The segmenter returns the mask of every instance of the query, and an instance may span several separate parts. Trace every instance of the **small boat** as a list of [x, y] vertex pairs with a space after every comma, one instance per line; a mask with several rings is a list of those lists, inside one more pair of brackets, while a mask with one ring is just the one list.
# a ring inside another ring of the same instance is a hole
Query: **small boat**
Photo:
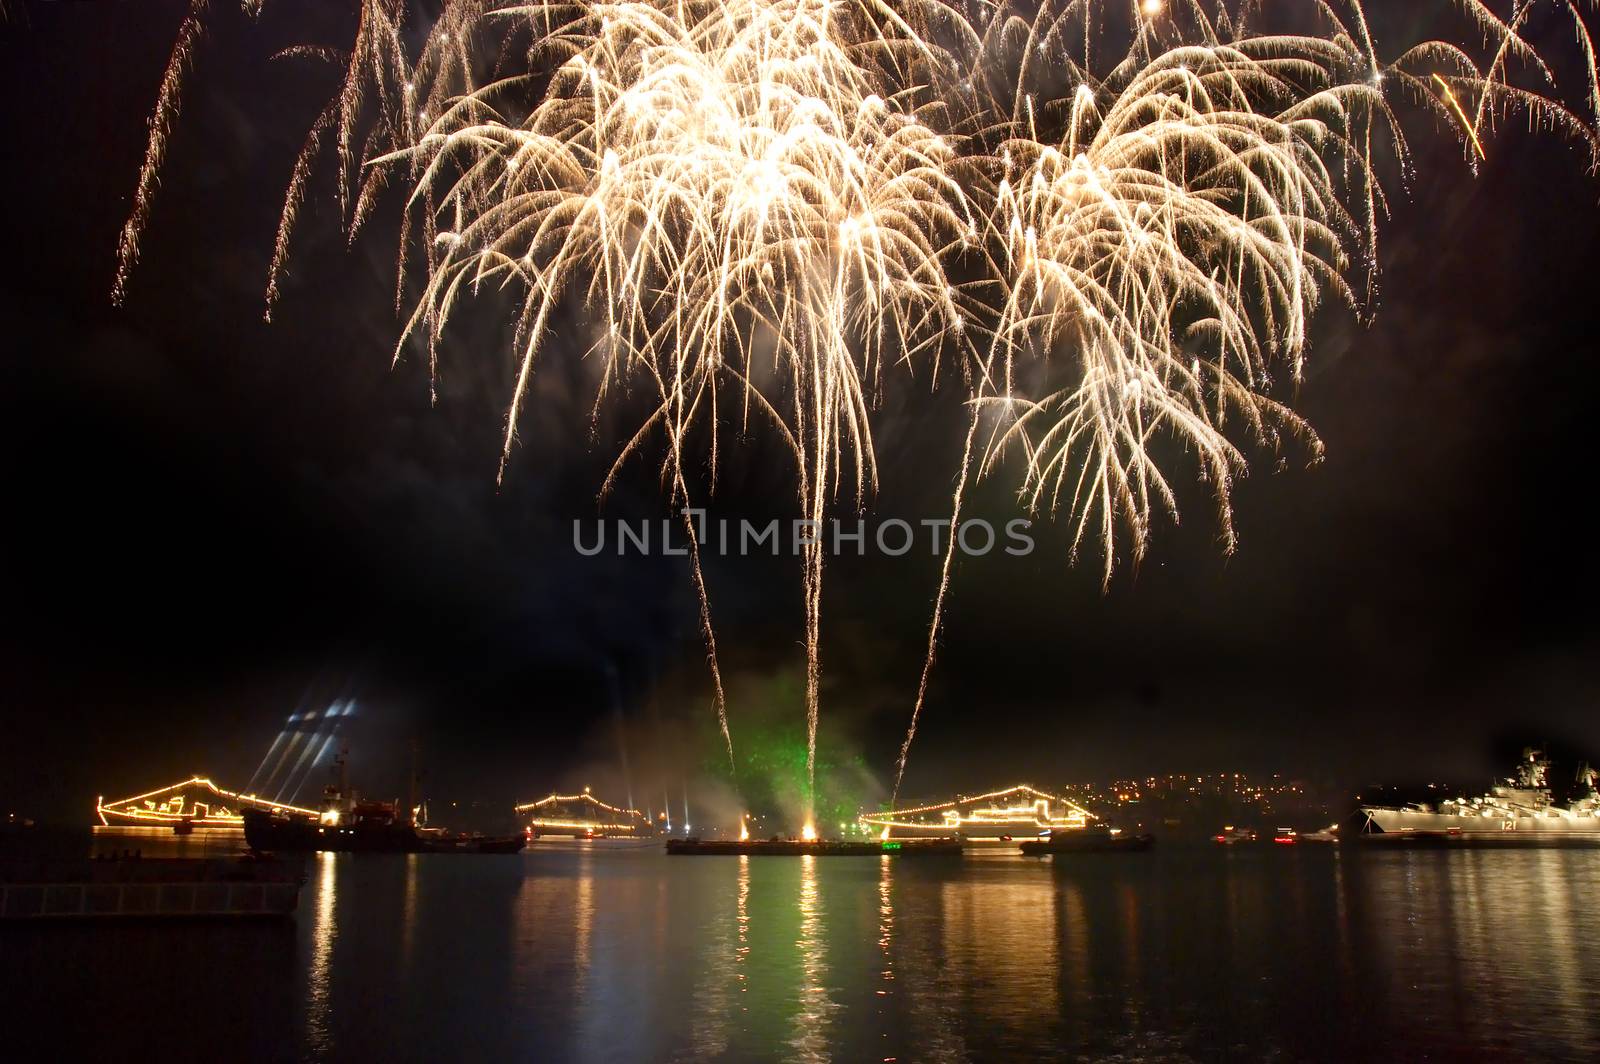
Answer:
[[1477, 841], [1465, 835], [1457, 827], [1441, 830], [1410, 830], [1365, 834], [1360, 835], [1361, 842], [1393, 846], [1422, 847], [1439, 847]]
[[1148, 834], [1128, 835], [1101, 825], [1094, 825], [1086, 828], [1051, 832], [1021, 843], [1020, 848], [1024, 854], [1034, 856], [1073, 853], [1110, 852], [1142, 852], [1150, 849], [1154, 842], [1154, 835]]
[[1213, 842], [1220, 845], [1235, 845], [1241, 843], [1250, 843], [1258, 840], [1258, 835], [1254, 830], [1227, 825], [1222, 832], [1213, 837]]
[[19, 858], [0, 861], [0, 922], [135, 919], [214, 918], [283, 918], [294, 912], [305, 877], [303, 863], [253, 855], [239, 858], [145, 858], [138, 856], [87, 858]]
[[188, 836], [193, 834], [195, 829], [192, 817], [185, 817], [173, 824], [173, 833], [178, 836]]
[[1293, 828], [1287, 827], [1278, 827], [1274, 833], [1272, 840], [1274, 844], [1283, 845], [1296, 845], [1300, 840], [1300, 836]]
[[1330, 844], [1339, 842], [1340, 838], [1338, 823], [1334, 823], [1326, 828], [1304, 833], [1298, 837], [1304, 842]]

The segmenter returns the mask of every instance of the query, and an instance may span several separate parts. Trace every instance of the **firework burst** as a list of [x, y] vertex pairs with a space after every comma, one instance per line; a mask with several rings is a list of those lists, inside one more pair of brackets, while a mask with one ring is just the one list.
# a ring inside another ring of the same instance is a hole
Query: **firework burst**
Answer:
[[[1305, 5], [1297, 16], [1256, 3], [1067, 0], [1018, 15], [998, 12], [984, 33], [988, 86], [995, 96], [990, 211], [1003, 292], [978, 380], [953, 513], [957, 521], [969, 472], [992, 473], [1009, 450], [1021, 452], [1019, 496], [1025, 508], [1069, 520], [1073, 557], [1088, 543], [1102, 552], [1102, 580], [1109, 584], [1123, 531], [1133, 560], [1144, 555], [1155, 515], [1179, 516], [1170, 454], [1186, 453], [1212, 491], [1224, 551], [1234, 549], [1230, 487], [1247, 465], [1229, 430], [1272, 452], [1295, 436], [1315, 461], [1322, 445], [1308, 425], [1272, 394], [1275, 375], [1299, 382], [1306, 357], [1309, 321], [1324, 299], [1359, 309], [1351, 272], [1364, 273], [1366, 296], [1375, 282], [1379, 220], [1386, 206], [1374, 149], [1386, 146], [1402, 174], [1413, 165], [1397, 107], [1409, 103], [1460, 138], [1469, 162], [1484, 157], [1483, 138], [1512, 112], [1583, 143], [1594, 161], [1600, 106], [1592, 45], [1575, 3], [1518, 3], [1507, 20], [1475, 0], [1439, 5], [1489, 44], [1485, 59], [1448, 40], [1429, 40], [1382, 59], [1359, 1]], [[1550, 70], [1521, 33], [1539, 6], [1573, 19], [1587, 75], [1587, 119], [1555, 100]], [[946, 551], [920, 683], [896, 767], [896, 795], [924, 702], [948, 590], [953, 544]], [[1543, 92], [1515, 85], [1515, 72], [1530, 74]]]
[[[267, 285], [268, 311], [276, 303], [299, 207], [330, 151], [346, 228], [354, 238], [392, 186], [409, 191], [397, 264], [397, 307], [410, 307], [400, 350], [420, 339], [435, 369], [445, 326], [489, 288], [514, 294], [516, 363], [499, 474], [503, 477], [537, 363], [578, 354], [600, 362], [596, 409], [621, 388], [643, 386], [654, 407], [622, 449], [601, 494], [626, 460], [663, 441], [662, 477], [685, 518], [719, 721], [731, 751], [708, 594], [691, 517], [691, 446], [706, 441], [712, 486], [728, 425], [766, 427], [792, 455], [799, 512], [820, 533], [802, 549], [809, 737], [814, 751], [819, 703], [823, 516], [842, 497], [861, 507], [878, 482], [870, 413], [889, 376], [959, 367], [971, 413], [953, 501], [953, 526], [972, 479], [1014, 473], [1021, 505], [1068, 522], [1073, 554], [1098, 549], [1106, 582], [1119, 555], [1141, 558], [1157, 517], [1178, 518], [1177, 457], [1210, 486], [1224, 550], [1232, 550], [1231, 491], [1252, 447], [1274, 450], [1297, 438], [1313, 460], [1321, 443], [1278, 395], [1301, 377], [1313, 315], [1329, 301], [1359, 312], [1373, 300], [1385, 173], [1408, 177], [1414, 164], [1404, 127], [1416, 117], [1457, 140], [1474, 167], [1513, 113], [1595, 150], [1600, 88], [1582, 0], [1436, 0], [1424, 14], [1450, 29], [1395, 51], [1382, 49], [1361, 0], [1269, 5], [1259, 0], [1067, 0], [976, 6], [925, 0], [754, 0], [580, 4], [446, 0], [426, 29], [408, 0], [350, 0], [357, 18], [350, 48], [296, 48], [284, 57], [334, 60], [342, 71], [337, 92], [313, 123], [290, 178]], [[209, 3], [192, 0], [159, 91], [146, 158], [120, 245], [115, 297], [123, 298]], [[1584, 101], [1571, 110], [1531, 37], [1557, 23], [1575, 34]], [[922, 674], [896, 773], [897, 791], [931, 675], [951, 574], [953, 535], [941, 571]]]
[[[596, 5], [550, 34], [547, 47], [567, 51], [535, 108], [517, 120], [518, 81], [495, 82], [454, 102], [410, 149], [378, 161], [415, 169], [417, 194], [435, 196], [441, 251], [407, 330], [435, 343], [466, 291], [509, 284], [522, 293], [516, 341], [520, 368], [510, 405], [502, 465], [510, 456], [531, 373], [552, 340], [551, 320], [569, 295], [589, 307], [596, 324], [588, 352], [604, 362], [599, 400], [624, 381], [644, 379], [658, 401], [617, 461], [619, 466], [655, 430], [666, 442], [663, 478], [685, 511], [692, 503], [683, 454], [690, 429], [705, 423], [716, 468], [720, 406], [732, 405], [742, 427], [753, 417], [772, 425], [795, 459], [799, 508], [816, 532], [802, 548], [807, 644], [807, 710], [813, 748], [817, 723], [823, 515], [840, 491], [861, 502], [877, 483], [869, 413], [889, 356], [906, 363], [938, 350], [947, 332], [961, 332], [969, 312], [945, 273], [945, 259], [977, 234], [978, 215], [951, 174], [956, 147], [927, 124], [915, 94], [897, 94], [878, 66], [861, 55], [859, 28], [839, 5], [808, 0], [745, 3]], [[704, 632], [717, 676], [709, 600], [694, 546], [694, 570]], [[726, 735], [726, 718], [718, 679], [716, 707]]]

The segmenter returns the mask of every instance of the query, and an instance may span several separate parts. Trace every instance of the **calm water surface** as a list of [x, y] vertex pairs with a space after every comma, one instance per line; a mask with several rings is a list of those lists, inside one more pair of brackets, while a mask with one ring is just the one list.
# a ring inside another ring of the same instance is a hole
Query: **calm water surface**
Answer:
[[1101, 1060], [1600, 1060], [1600, 850], [1448, 851], [1170, 846], [1142, 855], [1084, 855], [1053, 861], [998, 854], [963, 858], [667, 858], [656, 846], [544, 844], [518, 857], [313, 855], [297, 919], [288, 925], [13, 929], [0, 933], [0, 1015], [7, 1059], [72, 1059], [82, 1052], [137, 1059], [338, 1060], [990, 1060], [1028, 1055]]

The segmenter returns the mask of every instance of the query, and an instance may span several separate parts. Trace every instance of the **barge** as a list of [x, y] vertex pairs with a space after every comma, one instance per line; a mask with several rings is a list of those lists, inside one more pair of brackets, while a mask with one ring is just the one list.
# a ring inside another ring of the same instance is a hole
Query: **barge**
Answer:
[[705, 840], [691, 838], [667, 840], [666, 851], [669, 855], [732, 856], [961, 856], [964, 848], [959, 838], [858, 841], [776, 838], [764, 840]]

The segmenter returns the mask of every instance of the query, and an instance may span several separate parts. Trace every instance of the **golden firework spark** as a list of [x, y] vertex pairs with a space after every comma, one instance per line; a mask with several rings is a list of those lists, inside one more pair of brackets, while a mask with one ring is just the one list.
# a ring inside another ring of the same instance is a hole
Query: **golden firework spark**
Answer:
[[[277, 54], [280, 61], [342, 66], [338, 90], [311, 125], [290, 174], [267, 279], [265, 311], [269, 321], [288, 259], [290, 240], [315, 166], [333, 139], [342, 216], [353, 239], [377, 203], [386, 173], [362, 170], [361, 164], [378, 154], [409, 145], [447, 101], [471, 86], [471, 68], [481, 19], [496, 7], [494, 0], [446, 0], [413, 58], [406, 45], [406, 33], [419, 22], [417, 0], [348, 0], [355, 13], [354, 38], [347, 48], [305, 44]], [[148, 225], [172, 132], [213, 4], [210, 0], [190, 0], [161, 80], [156, 104], [148, 123], [150, 132], [130, 211], [120, 234], [112, 298], [123, 303], [140, 254], [140, 241]], [[260, 17], [267, 0], [240, 0], [240, 9], [251, 18]], [[401, 240], [402, 271], [410, 240]], [[510, 47], [515, 41], [501, 36], [500, 45]]]
[[[314, 122], [292, 172], [267, 285], [268, 312], [277, 300], [298, 210], [331, 139], [344, 221], [354, 237], [391, 183], [410, 189], [399, 254], [397, 300], [415, 270], [424, 280], [403, 334], [422, 337], [436, 360], [444, 326], [487, 287], [510, 288], [518, 302], [517, 362], [499, 474], [504, 475], [536, 362], [579, 352], [601, 361], [597, 406], [624, 383], [645, 382], [655, 408], [622, 450], [608, 479], [653, 436], [665, 442], [662, 472], [690, 530], [692, 566], [723, 736], [732, 748], [686, 468], [691, 440], [707, 439], [714, 483], [724, 407], [771, 427], [793, 457], [800, 513], [817, 527], [841, 494], [862, 505], [878, 481], [870, 413], [888, 374], [902, 367], [933, 380], [944, 358], [970, 383], [970, 419], [952, 509], [955, 525], [971, 480], [1013, 470], [1023, 505], [1070, 522], [1072, 554], [1098, 548], [1108, 582], [1119, 551], [1141, 558], [1159, 515], [1179, 516], [1174, 454], [1211, 486], [1224, 549], [1233, 549], [1230, 486], [1246, 469], [1244, 448], [1300, 438], [1313, 459], [1321, 450], [1313, 431], [1274, 395], [1302, 375], [1312, 315], [1329, 299], [1358, 308], [1372, 301], [1384, 192], [1375, 158], [1390, 157], [1402, 175], [1414, 166], [1400, 116], [1419, 114], [1458, 134], [1473, 162], [1513, 111], [1595, 150], [1600, 84], [1582, 0], [1436, 0], [1426, 11], [1441, 31], [1397, 51], [1380, 50], [1361, 0], [1269, 5], [1256, 0], [1049, 0], [974, 6], [936, 0], [655, 0], [609, 3], [449, 0], [424, 33], [409, 0], [349, 0], [357, 14], [351, 47], [286, 52], [343, 63], [341, 88]], [[119, 244], [115, 298], [124, 298], [209, 0], [192, 0], [160, 87], [132, 209]], [[1566, 107], [1528, 31], [1554, 18], [1571, 22], [1587, 82], [1582, 116]], [[817, 732], [823, 548], [818, 536], [803, 548], [809, 749]], [[918, 691], [896, 769], [897, 791], [926, 694], [951, 578], [955, 535], [948, 538]], [[582, 302], [594, 327], [575, 352], [555, 349], [551, 328], [568, 301]]]
[[[991, 347], [981, 367], [952, 515], [958, 520], [971, 465], [980, 477], [996, 470], [1008, 450], [1021, 451], [1019, 496], [1027, 509], [1062, 516], [1072, 524], [1072, 555], [1090, 543], [1102, 552], [1102, 580], [1109, 585], [1123, 529], [1135, 561], [1147, 550], [1154, 515], [1179, 516], [1172, 455], [1188, 455], [1212, 489], [1224, 551], [1234, 549], [1230, 486], [1247, 464], [1229, 429], [1274, 452], [1285, 435], [1300, 438], [1314, 461], [1322, 446], [1306, 423], [1272, 396], [1275, 370], [1298, 382], [1307, 352], [1308, 322], [1323, 299], [1360, 304], [1347, 279], [1356, 260], [1373, 276], [1383, 193], [1374, 159], [1374, 138], [1388, 143], [1404, 168], [1412, 163], [1393, 101], [1411, 99], [1458, 129], [1479, 159], [1487, 126], [1513, 108], [1596, 149], [1593, 120], [1581, 121], [1554, 99], [1510, 82], [1512, 58], [1548, 83], [1549, 71], [1519, 33], [1534, 4], [1519, 4], [1508, 22], [1474, 0], [1451, 4], [1493, 48], [1482, 63], [1451, 41], [1430, 40], [1382, 61], [1360, 2], [1306, 6], [1299, 17], [1251, 3], [1141, 3], [1129, 21], [1104, 0], [1064, 0], [1018, 16], [1002, 11], [986, 26], [984, 70], [1016, 72], [1014, 80], [998, 77], [995, 111], [1005, 113], [989, 169], [996, 179], [989, 205], [1003, 284]], [[925, 699], [947, 592], [954, 543], [947, 547], [919, 686], [896, 768], [896, 796]], [[1575, 5], [1556, 1], [1576, 19], [1588, 66], [1591, 110], [1600, 118], [1592, 49]], [[1452, 84], [1480, 102], [1469, 118]], [[1126, 41], [1126, 49], [1103, 59], [1106, 37]]]
[[[574, 289], [598, 319], [591, 351], [603, 360], [601, 396], [621, 381], [642, 378], [654, 389], [658, 405], [618, 459], [618, 466], [656, 429], [667, 443], [663, 472], [677, 505], [692, 506], [683, 453], [690, 428], [708, 423], [715, 467], [719, 394], [729, 389], [744, 421], [752, 414], [774, 426], [795, 459], [800, 510], [815, 532], [802, 547], [807, 643], [808, 774], [813, 771], [818, 701], [824, 514], [836, 493], [847, 489], [859, 503], [877, 484], [869, 414], [888, 352], [904, 362], [938, 350], [947, 332], [962, 330], [968, 313], [945, 271], [945, 259], [976, 233], [979, 218], [951, 173], [957, 147], [927, 124], [917, 93], [898, 92], [871, 57], [861, 58], [860, 18], [827, 0], [766, 0], [736, 3], [596, 5], [561, 26], [548, 42], [570, 50], [535, 107], [519, 122], [508, 117], [521, 83], [496, 81], [452, 103], [410, 149], [377, 160], [417, 170], [416, 195], [434, 197], [433, 217], [449, 220], [423, 296], [406, 329], [435, 343], [468, 290], [511, 284], [523, 293], [517, 331], [520, 368], [510, 406], [501, 468], [509, 460], [531, 373], [550, 343], [550, 321]], [[694, 545], [693, 568], [725, 739], [727, 731], [707, 590]]]

